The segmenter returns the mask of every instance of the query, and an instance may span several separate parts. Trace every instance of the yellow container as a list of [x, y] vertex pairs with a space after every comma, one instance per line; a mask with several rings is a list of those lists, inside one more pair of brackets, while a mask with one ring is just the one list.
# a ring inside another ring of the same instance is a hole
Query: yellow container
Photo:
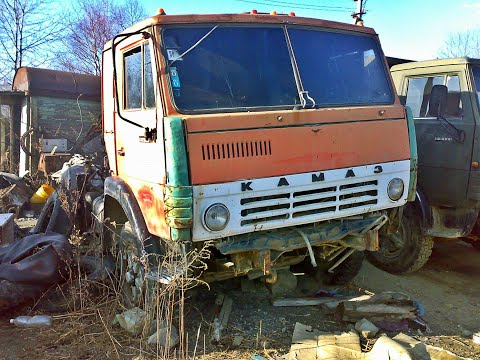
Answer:
[[34, 204], [43, 204], [47, 201], [49, 197], [55, 190], [54, 188], [47, 184], [43, 184], [30, 199], [30, 202]]

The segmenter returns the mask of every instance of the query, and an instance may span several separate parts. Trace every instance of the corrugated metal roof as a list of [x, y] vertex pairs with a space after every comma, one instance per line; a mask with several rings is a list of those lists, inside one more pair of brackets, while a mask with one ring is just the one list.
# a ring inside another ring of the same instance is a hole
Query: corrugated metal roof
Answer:
[[72, 98], [76, 99], [81, 93], [81, 100], [91, 100], [100, 102], [101, 98], [101, 81], [99, 76], [90, 75], [61, 71], [47, 69], [26, 67], [22, 67], [17, 70], [15, 75], [12, 87], [13, 91], [23, 91], [27, 92], [32, 96], [48, 96], [64, 98]]

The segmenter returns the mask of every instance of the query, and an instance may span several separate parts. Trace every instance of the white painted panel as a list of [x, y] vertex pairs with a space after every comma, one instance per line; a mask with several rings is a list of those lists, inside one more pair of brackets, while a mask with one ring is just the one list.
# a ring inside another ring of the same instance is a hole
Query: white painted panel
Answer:
[[[325, 180], [312, 182], [312, 175], [320, 175], [319, 172], [306, 173], [275, 177], [238, 181], [219, 184], [193, 186], [194, 210], [193, 241], [200, 241], [225, 237], [250, 232], [304, 224], [342, 218], [372, 212], [404, 205], [407, 201], [410, 173], [410, 160], [401, 161], [325, 171], [321, 172]], [[226, 228], [222, 231], [214, 232], [207, 230], [203, 224], [203, 216], [206, 209], [214, 203], [221, 203], [227, 206], [230, 212], [230, 220]], [[405, 185], [403, 196], [397, 201], [391, 201], [387, 194], [387, 185], [393, 178], [401, 178]], [[267, 209], [260, 213], [242, 214], [242, 210], [278, 205], [289, 204], [289, 209]], [[287, 219], [272, 219], [259, 224], [242, 224], [242, 221], [264, 217], [287, 214]], [[327, 198], [335, 196], [335, 201], [302, 204], [303, 201]], [[314, 209], [325, 209], [324, 213], [301, 214]], [[286, 198], [274, 199], [264, 199], [279, 194], [285, 194]], [[314, 191], [331, 187], [336, 189], [332, 191], [315, 193]], [[242, 199], [252, 199], [259, 198], [258, 201], [249, 202], [242, 205]], [[362, 204], [348, 209], [341, 207], [350, 204]], [[314, 192], [300, 197], [298, 192]], [[346, 177], [348, 171], [352, 176], [352, 170], [355, 177]], [[355, 185], [359, 187], [353, 188], [344, 185]], [[278, 186], [286, 181], [287, 186]], [[246, 185], [253, 190], [245, 190]], [[328, 210], [332, 205], [335, 210]], [[373, 202], [364, 205], [363, 202]]]

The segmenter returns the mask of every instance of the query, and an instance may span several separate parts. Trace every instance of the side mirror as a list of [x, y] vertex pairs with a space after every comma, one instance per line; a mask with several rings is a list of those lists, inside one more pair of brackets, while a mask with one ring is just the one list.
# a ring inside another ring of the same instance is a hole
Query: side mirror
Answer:
[[435, 117], [443, 116], [445, 112], [447, 101], [448, 90], [447, 86], [443, 85], [434, 85], [431, 91], [429, 103], [428, 115]]

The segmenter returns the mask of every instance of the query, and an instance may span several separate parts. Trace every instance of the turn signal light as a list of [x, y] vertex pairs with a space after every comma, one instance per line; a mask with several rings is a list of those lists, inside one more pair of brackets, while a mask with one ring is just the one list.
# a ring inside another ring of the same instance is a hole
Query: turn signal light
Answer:
[[297, 15], [293, 12], [291, 12], [290, 11], [289, 16], [295, 16]]
[[159, 8], [157, 11], [157, 15], [166, 15], [166, 14], [163, 8]]
[[254, 9], [250, 11], [250, 14], [256, 14], [259, 12], [255, 9]]
[[272, 15], [277, 15], [277, 11], [274, 10], [269, 13]]

